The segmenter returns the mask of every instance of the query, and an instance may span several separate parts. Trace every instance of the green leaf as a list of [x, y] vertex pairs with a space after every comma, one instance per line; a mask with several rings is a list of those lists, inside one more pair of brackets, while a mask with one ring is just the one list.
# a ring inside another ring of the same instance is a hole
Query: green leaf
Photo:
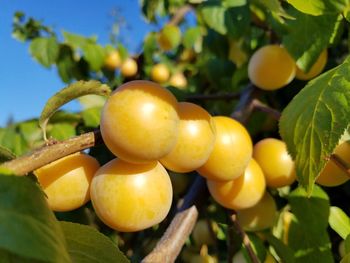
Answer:
[[83, 51], [85, 60], [87, 61], [90, 67], [93, 71], [99, 71], [103, 65], [104, 64], [105, 54], [106, 56], [105, 51], [103, 47], [97, 44], [89, 43], [87, 43], [81, 47]]
[[222, 2], [223, 6], [228, 8], [229, 7], [235, 7], [242, 6], [247, 4], [247, 1], [245, 0], [223, 0]]
[[5, 147], [0, 145], [0, 163], [8, 161], [13, 159], [16, 158], [16, 155], [9, 150], [9, 149]]
[[350, 253], [350, 235], [349, 235], [345, 238], [344, 243], [345, 251], [346, 253]]
[[279, 15], [277, 16], [282, 16], [282, 17], [290, 19], [294, 19], [294, 17], [290, 16], [283, 8], [280, 1], [278, 0], [259, 0], [256, 2], [260, 3], [265, 6], [265, 8], [274, 14]]
[[44, 134], [44, 138], [46, 139], [46, 126], [50, 118], [55, 111], [63, 105], [72, 100], [85, 95], [94, 94], [103, 96], [107, 96], [110, 94], [111, 90], [107, 85], [95, 80], [89, 81], [79, 81], [72, 84], [66, 87], [57, 93], [52, 97], [48, 100], [42, 112], [39, 120], [39, 124], [42, 129]]
[[98, 127], [99, 123], [100, 125], [100, 120], [102, 108], [100, 107], [93, 107], [95, 108], [90, 108], [83, 111], [82, 113], [82, 117], [84, 121], [84, 124], [89, 127]]
[[66, 123], [56, 123], [58, 124], [53, 124], [49, 132], [49, 137], [51, 137], [57, 140], [64, 140], [72, 137], [76, 135], [76, 131], [74, 126], [72, 124]]
[[286, 48], [290, 54], [295, 60], [299, 68], [306, 72], [307, 72], [316, 61], [323, 50], [327, 48], [329, 44], [332, 40], [341, 20], [341, 17], [337, 15], [327, 15], [317, 16], [317, 17], [301, 13], [294, 9], [289, 13], [296, 19], [292, 20], [288, 20], [287, 23], [289, 29], [289, 33], [283, 36], [282, 43]]
[[200, 10], [203, 18], [206, 24], [211, 28], [217, 32], [223, 35], [227, 33], [227, 29], [226, 27], [225, 20], [226, 8], [222, 6], [220, 1], [210, 1], [209, 3], [205, 2], [202, 6]]
[[19, 124], [18, 125], [19, 129], [22, 135], [27, 142], [30, 143], [36, 142], [41, 140], [42, 138], [42, 134], [37, 120], [32, 120], [30, 121], [23, 122]]
[[86, 37], [83, 36], [78, 34], [74, 34], [66, 31], [63, 31], [62, 34], [66, 43], [75, 49], [78, 49], [86, 45], [87, 44], [92, 44], [96, 43], [97, 39], [97, 37], [96, 36]]
[[350, 234], [350, 219], [340, 208], [333, 206], [330, 209], [329, 224], [332, 229], [339, 235], [344, 239]]
[[58, 56], [59, 52], [59, 45], [55, 37], [43, 38], [45, 37], [38, 37], [33, 40], [30, 45], [29, 49], [32, 56], [40, 63], [44, 66], [48, 68], [49, 67], [55, 62]]
[[68, 251], [74, 263], [87, 263], [91, 262], [102, 263], [113, 263], [111, 262], [120, 263], [126, 263], [130, 262], [116, 246], [112, 243], [110, 239], [105, 236], [92, 227], [75, 223], [65, 222], [60, 222], [67, 241], [68, 247]]
[[187, 48], [192, 48], [196, 43], [196, 42], [201, 40], [202, 36], [201, 28], [197, 26], [198, 27], [191, 27], [186, 30], [183, 37], [183, 43], [186, 49]]
[[68, 83], [73, 77], [74, 79], [74, 72], [76, 67], [76, 63], [73, 56], [73, 51], [70, 46], [64, 45], [60, 45], [59, 54], [58, 58], [56, 63], [59, 75], [63, 81], [63, 82]]
[[66, 249], [66, 245], [64, 236], [59, 224], [51, 210], [49, 209], [43, 193], [37, 184], [27, 177], [11, 176], [6, 176], [0, 175], [0, 248], [18, 256], [35, 260], [40, 260], [44, 262], [71, 262], [71, 261]]
[[345, 62], [311, 81], [295, 96], [282, 113], [280, 121], [280, 133], [287, 146], [288, 150], [295, 161], [298, 179], [302, 186], [306, 188], [309, 193], [311, 192], [316, 178], [326, 164], [326, 157], [332, 153], [350, 123], [350, 80], [348, 77], [350, 74], [350, 56], [345, 61]]
[[295, 7], [295, 8], [304, 13], [316, 16], [324, 14], [336, 13], [338, 14], [344, 11], [349, 5], [349, 0], [288, 0], [286, 1]]
[[270, 233], [266, 233], [265, 237], [269, 244], [273, 247], [277, 254], [284, 263], [293, 263], [295, 262], [293, 252], [293, 250], [292, 250], [280, 240], [274, 236]]
[[227, 9], [225, 13], [225, 23], [227, 30], [227, 34], [233, 38], [237, 39], [243, 36], [250, 28], [251, 17], [250, 10], [248, 5], [247, 5], [239, 7]]
[[1, 263], [44, 263], [44, 261], [31, 259], [19, 256], [6, 250], [0, 249], [0, 255]]
[[349, 253], [345, 255], [340, 262], [341, 263], [350, 263], [350, 253]]
[[87, 109], [97, 107], [101, 107], [105, 104], [106, 100], [106, 98], [102, 96], [94, 95], [85, 95], [87, 96], [83, 96], [79, 98], [78, 99], [80, 104], [82, 105], [83, 109]]
[[292, 211], [295, 216], [290, 224], [288, 234], [288, 247], [293, 250], [296, 262], [304, 263], [315, 262], [324, 263], [333, 262], [331, 247], [331, 245], [327, 231], [330, 205], [328, 196], [321, 188], [317, 186], [313, 190], [310, 196], [304, 189], [300, 187], [295, 190], [289, 195], [288, 200]]

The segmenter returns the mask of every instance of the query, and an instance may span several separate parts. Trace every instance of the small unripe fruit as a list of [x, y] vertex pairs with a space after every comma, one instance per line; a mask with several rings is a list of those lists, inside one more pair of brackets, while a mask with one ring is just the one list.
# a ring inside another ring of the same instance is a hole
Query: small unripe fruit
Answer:
[[[329, 160], [324, 168], [321, 172], [319, 176], [317, 177], [316, 182], [321, 185], [331, 187], [340, 185], [348, 181], [349, 179], [347, 173], [337, 166], [333, 161]], [[335, 148], [334, 153], [336, 154], [345, 161], [345, 162], [350, 163], [350, 143], [346, 142], [344, 142], [340, 144]]]
[[90, 199], [90, 184], [93, 176], [100, 166], [97, 160], [91, 156], [80, 153], [76, 153], [62, 158], [40, 168], [34, 171], [35, 174], [47, 197], [48, 204], [53, 211], [59, 211], [61, 212], [74, 210], [86, 204]]
[[215, 116], [213, 118], [216, 130], [216, 138], [214, 143], [214, 147], [206, 163], [197, 170], [201, 175], [211, 180], [226, 181], [232, 180], [243, 174], [252, 156], [252, 151], [253, 145], [249, 134], [245, 127], [237, 121], [231, 118], [223, 116]]
[[252, 207], [245, 209], [239, 210], [237, 213], [237, 217], [240, 224], [244, 230], [249, 231], [260, 231], [265, 229], [270, 228], [274, 225], [276, 218], [277, 213], [277, 209], [276, 204], [272, 196], [266, 191], [263, 197], [257, 204]]
[[328, 54], [328, 53], [326, 48], [320, 55], [316, 61], [312, 66], [309, 71], [305, 73], [300, 69], [297, 66], [296, 75], [295, 77], [300, 80], [309, 80], [315, 77], [320, 74], [323, 70], [327, 62]]
[[180, 28], [174, 25], [165, 25], [163, 29], [161, 31], [158, 36], [158, 43], [161, 49], [165, 51], [168, 51], [177, 47], [179, 44], [181, 40], [181, 33]]
[[116, 50], [115, 50], [111, 52], [106, 56], [104, 64], [106, 68], [108, 68], [110, 70], [115, 70], [115, 69], [120, 67], [121, 63], [121, 58], [119, 52]]
[[212, 245], [215, 243], [215, 239], [216, 237], [212, 235], [216, 233], [217, 229], [214, 229], [213, 226], [217, 228], [218, 226], [213, 224], [215, 224], [216, 223], [204, 219], [198, 220], [192, 232], [192, 236], [194, 241], [197, 246], [208, 245]]
[[122, 63], [121, 68], [121, 74], [125, 77], [132, 77], [136, 75], [138, 70], [137, 62], [133, 59], [132, 58], [128, 58]]
[[224, 182], [208, 180], [207, 181], [208, 188], [211, 195], [218, 203], [224, 207], [231, 209], [237, 210], [249, 208], [255, 205], [260, 201], [263, 196], [265, 192], [265, 179], [262, 170], [254, 159], [251, 159], [245, 171], [241, 176], [236, 179], [229, 181]]
[[289, 154], [288, 154], [286, 145], [283, 141], [273, 138], [267, 138], [260, 141], [254, 145], [253, 152], [253, 157], [257, 162], [261, 168], [265, 176], [267, 186], [275, 188], [286, 186], [291, 184], [295, 181], [296, 177], [294, 162]]
[[180, 120], [179, 123], [179, 133], [177, 141], [174, 148], [167, 155], [160, 159], [161, 163], [169, 170], [177, 172], [189, 172], [195, 170], [204, 164], [208, 159], [213, 149], [215, 137], [215, 125], [209, 113], [201, 107], [195, 104], [186, 102], [180, 102], [178, 105], [178, 111]]
[[151, 70], [151, 79], [156, 82], [159, 83], [163, 83], [167, 81], [168, 81], [170, 74], [168, 67], [164, 64], [159, 63], [159, 64], [154, 65]]
[[171, 92], [157, 84], [149, 81], [131, 81], [117, 88], [111, 95], [103, 108], [100, 126], [103, 140], [110, 151], [120, 158], [129, 162], [138, 163], [142, 163], [157, 160], [168, 154], [176, 144], [179, 126], [179, 117], [177, 111], [178, 104], [176, 99]]
[[148, 228], [161, 222], [167, 215], [170, 209], [172, 201], [172, 185], [168, 174], [162, 165], [156, 161], [145, 164], [131, 164], [118, 159], [114, 159], [99, 169], [93, 178], [91, 185], [91, 200], [96, 213], [103, 222], [110, 227], [118, 231], [127, 232], [139, 231]]
[[249, 78], [253, 84], [260, 88], [264, 90], [275, 90], [283, 87], [291, 82], [295, 76], [296, 69], [294, 60], [288, 53], [285, 48], [277, 45], [266, 45], [255, 52], [250, 59], [248, 66], [248, 74]]

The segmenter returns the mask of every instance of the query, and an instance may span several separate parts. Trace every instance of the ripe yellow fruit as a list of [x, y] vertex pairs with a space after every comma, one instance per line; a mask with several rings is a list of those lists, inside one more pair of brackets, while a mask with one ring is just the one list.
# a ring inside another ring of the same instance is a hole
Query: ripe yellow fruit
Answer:
[[224, 207], [231, 209], [238, 210], [249, 208], [255, 205], [260, 201], [264, 194], [266, 185], [264, 176], [262, 170], [254, 159], [251, 159], [245, 171], [241, 176], [236, 179], [230, 181], [224, 182], [209, 180], [207, 180], [207, 183], [209, 191], [214, 200]]
[[121, 63], [121, 58], [119, 52], [116, 50], [115, 50], [111, 52], [106, 56], [104, 63], [105, 67], [109, 69], [110, 70], [115, 70], [115, 69], [120, 67]]
[[170, 153], [160, 159], [161, 163], [169, 170], [183, 173], [195, 170], [204, 164], [208, 159], [214, 146], [215, 136], [215, 126], [211, 116], [208, 112], [201, 107], [195, 104], [186, 102], [180, 102], [178, 105], [178, 111], [180, 119], [179, 126], [179, 135], [175, 146]]
[[288, 53], [285, 48], [278, 45], [266, 45], [255, 52], [250, 59], [248, 66], [248, 74], [249, 78], [253, 84], [260, 88], [264, 90], [275, 90], [283, 87], [291, 82], [295, 76], [296, 70], [295, 63], [292, 57]]
[[[332, 160], [328, 161], [326, 165], [319, 175], [316, 180], [317, 183], [323, 186], [326, 186], [331, 187], [340, 185], [348, 181], [350, 179], [349, 178], [346, 172], [339, 168]], [[350, 163], [350, 143], [346, 142], [344, 142], [340, 144], [335, 148], [334, 153], [336, 154], [345, 161], [345, 162]]]
[[145, 164], [131, 164], [118, 159], [114, 159], [103, 166], [98, 170], [93, 178], [91, 185], [91, 200], [96, 213], [101, 220], [107, 225], [116, 230], [124, 232], [130, 232], [143, 230], [159, 223], [166, 217], [170, 209], [172, 201], [172, 185], [168, 174], [162, 165], [156, 161]]
[[175, 87], [179, 89], [185, 89], [187, 86], [187, 80], [183, 73], [181, 72], [177, 72], [171, 76], [169, 81], [170, 85]]
[[170, 77], [170, 73], [168, 67], [164, 64], [161, 63], [154, 65], [151, 70], [151, 79], [156, 82], [159, 83], [163, 83], [167, 81], [168, 81], [169, 77]]
[[286, 145], [283, 141], [273, 138], [266, 138], [256, 143], [253, 149], [253, 158], [257, 161], [263, 172], [265, 176], [267, 186], [275, 188], [286, 186], [291, 184], [295, 181], [296, 177], [294, 162], [289, 154], [288, 154]]
[[211, 180], [228, 181], [236, 178], [243, 174], [252, 156], [252, 149], [253, 147], [251, 138], [244, 126], [237, 121], [231, 118], [223, 116], [213, 117], [216, 129], [216, 138], [214, 143], [214, 147], [207, 162], [197, 170], [201, 175]]
[[81, 153], [77, 153], [62, 158], [40, 168], [34, 171], [37, 178], [47, 197], [48, 204], [53, 211], [59, 211], [61, 212], [74, 210], [82, 206], [90, 200], [90, 184], [93, 176], [100, 166], [97, 160], [91, 156]]
[[179, 117], [177, 111], [178, 104], [176, 99], [171, 92], [153, 82], [136, 80], [123, 84], [115, 90], [107, 101], [102, 112], [100, 127], [103, 140], [110, 151], [120, 158], [127, 161], [135, 163], [141, 163], [159, 159], [168, 154], [176, 144], [179, 126]]
[[273, 226], [275, 222], [277, 213], [277, 209], [276, 204], [272, 196], [266, 191], [263, 197], [256, 205], [249, 208], [237, 211], [237, 217], [240, 224], [246, 231], [260, 231]]
[[125, 77], [132, 77], [136, 75], [138, 70], [138, 66], [136, 61], [135, 60], [131, 58], [128, 58], [122, 63], [121, 68], [121, 74]]
[[297, 67], [296, 71], [296, 75], [295, 77], [300, 80], [309, 80], [315, 77], [320, 74], [323, 70], [327, 62], [328, 57], [328, 53], [326, 48], [320, 55], [309, 71], [306, 73], [305, 73], [300, 69]]

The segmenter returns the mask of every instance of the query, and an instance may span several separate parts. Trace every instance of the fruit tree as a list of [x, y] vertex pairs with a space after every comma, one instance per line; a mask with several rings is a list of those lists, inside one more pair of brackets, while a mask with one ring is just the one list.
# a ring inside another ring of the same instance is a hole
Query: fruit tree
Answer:
[[[139, 4], [145, 20], [158, 26], [159, 31], [147, 33], [139, 53], [133, 53], [121, 42], [102, 45], [97, 38], [64, 31], [59, 33], [37, 20], [19, 12], [14, 15], [13, 36], [29, 45], [30, 55], [45, 68], [53, 67], [66, 85], [49, 99], [38, 118], [0, 127], [0, 262], [266, 262], [307, 263], [350, 262], [350, 138], [349, 134], [350, 112], [350, 2], [346, 0], [283, 1], [240, 0], [178, 0], [174, 1], [144, 0]], [[77, 99], [82, 106], [80, 113], [61, 110], [62, 105]]]

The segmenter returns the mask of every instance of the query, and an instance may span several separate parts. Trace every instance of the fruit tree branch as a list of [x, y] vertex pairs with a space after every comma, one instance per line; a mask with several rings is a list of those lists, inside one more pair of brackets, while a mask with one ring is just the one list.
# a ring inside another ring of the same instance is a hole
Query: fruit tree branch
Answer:
[[164, 234], [151, 253], [146, 256], [142, 261], [142, 263], [166, 263], [175, 262], [175, 261], [189, 235], [190, 235], [197, 220], [198, 214], [197, 208], [194, 204], [200, 195], [204, 193], [205, 187], [205, 180], [201, 176], [197, 176], [194, 182], [191, 187], [187, 193], [181, 206]]
[[177, 11], [168, 23], [170, 25], [178, 25], [183, 19], [186, 14], [193, 9], [192, 6], [189, 5], [185, 5], [183, 6], [177, 10]]
[[30, 153], [4, 163], [0, 166], [6, 168], [12, 171], [17, 175], [25, 175], [32, 171], [37, 169], [49, 163], [73, 153], [89, 148], [101, 142], [101, 136], [100, 131], [96, 131], [92, 132], [89, 132], [69, 139], [64, 141], [56, 142], [49, 144], [37, 149]]

